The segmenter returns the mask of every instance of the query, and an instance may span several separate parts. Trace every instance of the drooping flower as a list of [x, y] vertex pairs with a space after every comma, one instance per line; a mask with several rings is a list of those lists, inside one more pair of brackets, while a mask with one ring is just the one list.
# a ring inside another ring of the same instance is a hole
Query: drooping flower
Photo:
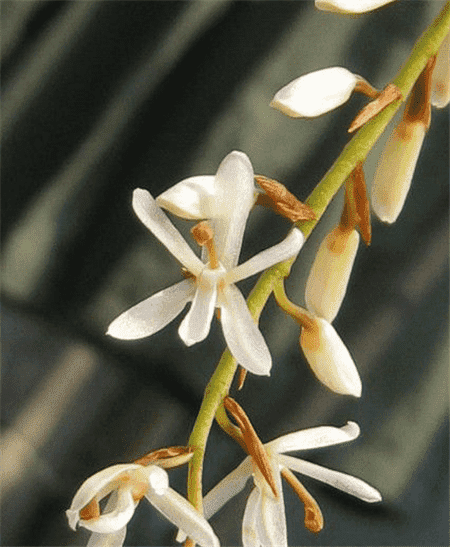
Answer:
[[295, 118], [319, 116], [340, 106], [346, 102], [354, 91], [359, 91], [373, 98], [378, 92], [366, 80], [342, 67], [330, 67], [306, 74], [292, 81], [277, 92], [269, 105], [279, 110], [286, 115]]
[[256, 546], [273, 547], [287, 547], [286, 519], [281, 482], [281, 476], [292, 486], [305, 506], [305, 525], [310, 531], [319, 532], [323, 525], [323, 518], [317, 503], [293, 474], [292, 471], [314, 478], [369, 503], [379, 502], [382, 498], [377, 490], [358, 478], [336, 471], [287, 455], [287, 452], [313, 449], [348, 442], [358, 437], [360, 430], [356, 423], [350, 422], [340, 428], [325, 426], [308, 429], [282, 436], [264, 445], [269, 459], [277, 486], [277, 497], [249, 456], [233, 471], [212, 489], [203, 500], [205, 516], [208, 519], [244, 488], [249, 478], [253, 476], [255, 486], [248, 499], [245, 511], [242, 530], [244, 547]]
[[[241, 265], [237, 265], [246, 220], [253, 201], [253, 169], [246, 155], [235, 151], [224, 159], [216, 175], [218, 180], [216, 196], [223, 192], [223, 197], [218, 200], [222, 208], [211, 213], [210, 224], [202, 223], [193, 231], [198, 243], [204, 246], [203, 261], [199, 259], [157, 204], [148, 191], [137, 188], [133, 194], [133, 208], [138, 217], [154, 235], [158, 238], [189, 272], [191, 277], [157, 293], [123, 313], [110, 324], [107, 334], [120, 339], [137, 339], [152, 335], [164, 327], [180, 313], [188, 302], [192, 302], [190, 309], [180, 325], [179, 332], [181, 338], [189, 346], [207, 338], [215, 307], [221, 310], [220, 318], [226, 342], [232, 354], [243, 367], [256, 374], [268, 375], [271, 367], [271, 357], [263, 337], [249, 311], [244, 298], [235, 283], [296, 255], [302, 246], [304, 239], [300, 230], [294, 228], [282, 242], [259, 253]], [[202, 199], [198, 203], [204, 206]]]
[[[198, 544], [205, 547], [219, 547], [219, 542], [208, 522], [185, 498], [169, 487], [168, 475], [165, 470], [155, 465], [144, 466], [136, 463], [114, 465], [95, 474], [86, 480], [74, 496], [70, 509], [66, 511], [69, 524], [74, 531], [78, 524], [93, 532], [87, 547], [121, 547], [125, 538], [127, 525], [132, 517], [139, 502], [144, 497], [161, 513], [170, 521], [185, 531]], [[103, 511], [100, 506], [100, 502], [109, 495], [109, 498]]]
[[374, 10], [394, 1], [395, 0], [315, 0], [315, 5], [317, 9], [324, 11], [328, 11], [342, 13], [362, 13]]

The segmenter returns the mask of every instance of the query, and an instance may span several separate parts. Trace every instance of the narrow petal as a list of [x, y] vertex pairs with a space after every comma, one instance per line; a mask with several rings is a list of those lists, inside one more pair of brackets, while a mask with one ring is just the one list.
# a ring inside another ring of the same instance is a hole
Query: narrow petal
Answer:
[[330, 389], [338, 393], [352, 395], [356, 397], [360, 397], [362, 388], [359, 375], [350, 353], [333, 327], [324, 319], [316, 317], [315, 322], [317, 328], [313, 329], [302, 328], [300, 343], [306, 358], [312, 370], [319, 380]]
[[141, 221], [177, 259], [180, 263], [196, 276], [202, 271], [203, 264], [162, 210], [148, 191], [143, 189], [134, 189], [132, 203], [134, 211]]
[[382, 222], [394, 223], [402, 209], [408, 193], [426, 131], [424, 124], [420, 122], [409, 124], [401, 122], [394, 130], [387, 142], [379, 160], [372, 184], [371, 195], [372, 208]]
[[371, 11], [394, 1], [395, 0], [315, 0], [315, 5], [317, 9], [324, 11], [328, 11], [342, 13], [362, 13]]
[[196, 285], [197, 289], [190, 309], [180, 325], [179, 334], [186, 345], [190, 346], [205, 339], [208, 335], [216, 304], [217, 298], [217, 284], [218, 280], [223, 274], [223, 269], [211, 270], [206, 267], [197, 280]]
[[240, 465], [223, 479], [204, 497], [203, 502], [205, 518], [209, 519], [213, 515], [218, 511], [233, 497], [243, 490], [248, 480], [252, 474], [252, 466], [250, 457], [247, 457]]
[[227, 285], [221, 293], [219, 304], [221, 308], [221, 322], [226, 342], [232, 354], [241, 366], [255, 374], [262, 375], [269, 375], [272, 363], [271, 356], [265, 341], [247, 306], [245, 299], [237, 288], [233, 285]]
[[316, 479], [367, 502], [371, 503], [378, 502], [382, 500], [381, 494], [377, 490], [360, 479], [340, 472], [325, 468], [321, 466], [291, 456], [279, 455], [280, 463], [292, 470]]
[[351, 441], [358, 437], [360, 432], [360, 427], [354, 422], [348, 422], [346, 425], [340, 428], [329, 426], [322, 426], [294, 432], [280, 437], [264, 445], [277, 453], [282, 453], [301, 450], [306, 450], [339, 444]]
[[261, 547], [261, 543], [259, 539], [257, 528], [257, 520], [260, 514], [261, 494], [258, 488], [254, 488], [249, 496], [244, 513], [242, 529], [242, 535], [243, 547]]
[[306, 285], [305, 298], [308, 310], [331, 323], [337, 315], [346, 292], [348, 283], [359, 244], [359, 235], [357, 231], [344, 232], [337, 227], [325, 237], [319, 248], [310, 271]]
[[164, 494], [160, 496], [151, 491], [146, 494], [148, 501], [170, 521], [178, 527], [197, 543], [203, 547], [219, 547], [219, 541], [206, 519], [182, 496], [170, 487]]
[[219, 260], [227, 270], [235, 266], [238, 260], [247, 218], [255, 200], [253, 168], [247, 155], [238, 151], [233, 151], [224, 158], [220, 165], [216, 174], [216, 190], [217, 210], [212, 221], [212, 226], [214, 233], [214, 239]]
[[69, 523], [72, 529], [76, 530], [76, 525], [79, 520], [79, 511], [82, 509], [95, 497], [99, 500], [108, 494], [115, 486], [109, 486], [121, 475], [132, 473], [142, 468], [142, 466], [135, 464], [117, 464], [102, 470], [88, 478], [82, 485], [76, 493], [73, 499], [70, 509], [66, 511]]
[[207, 219], [213, 217], [215, 212], [216, 195], [215, 176], [195, 176], [185, 179], [171, 187], [156, 198], [156, 202], [161, 207], [182, 218], [194, 220]]
[[80, 520], [79, 523], [84, 527], [94, 532], [106, 534], [113, 532], [117, 532], [127, 525], [134, 513], [137, 504], [133, 499], [131, 487], [127, 488], [123, 487], [118, 489], [117, 494], [117, 499], [116, 504], [111, 512], [103, 513], [100, 517], [87, 520]]
[[106, 334], [118, 339], [127, 340], [131, 340], [143, 338], [151, 335], [159, 331], [174, 319], [182, 311], [186, 304], [194, 298], [196, 285], [192, 279], [187, 279], [157, 293], [134, 306], [117, 317], [109, 326]]
[[107, 534], [96, 533], [92, 533], [92, 534], [87, 544], [87, 547], [122, 547], [125, 539], [126, 533], [126, 527], [123, 527], [122, 529], [116, 532]]
[[314, 117], [319, 116], [345, 103], [350, 97], [360, 77], [341, 67], [331, 67], [306, 74], [292, 81], [276, 93], [270, 105], [288, 116], [296, 118], [303, 117]]
[[259, 253], [244, 263], [234, 268], [226, 274], [225, 279], [227, 283], [234, 283], [243, 279], [247, 278], [268, 268], [275, 264], [296, 256], [300, 250], [304, 242], [304, 237], [300, 229], [294, 228], [283, 241], [276, 245]]
[[436, 64], [433, 71], [432, 78], [432, 90], [431, 103], [434, 107], [443, 108], [449, 104], [450, 98], [450, 34], [449, 32], [439, 48], [436, 60]]

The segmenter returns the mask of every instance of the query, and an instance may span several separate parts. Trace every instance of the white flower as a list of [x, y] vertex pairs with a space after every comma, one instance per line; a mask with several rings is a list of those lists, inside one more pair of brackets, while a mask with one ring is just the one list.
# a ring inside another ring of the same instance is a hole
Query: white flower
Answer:
[[256, 374], [268, 375], [271, 367], [271, 357], [263, 337], [251, 315], [244, 298], [235, 283], [296, 255], [302, 246], [304, 239], [300, 230], [294, 228], [282, 242], [259, 253], [241, 265], [237, 265], [245, 225], [253, 197], [253, 170], [246, 155], [236, 152], [227, 156], [222, 163], [216, 176], [220, 181], [216, 192], [225, 195], [218, 200], [223, 206], [222, 210], [215, 210], [211, 221], [215, 253], [218, 263], [214, 264], [212, 258], [203, 253], [204, 262], [198, 258], [149, 193], [142, 189], [136, 189], [133, 194], [133, 208], [139, 218], [193, 276], [157, 293], [123, 313], [110, 324], [107, 334], [120, 339], [136, 339], [151, 335], [163, 328], [179, 314], [188, 302], [192, 302], [190, 309], [180, 325], [179, 332], [181, 338], [188, 346], [207, 338], [215, 307], [221, 309], [220, 320], [228, 347], [241, 366]]
[[371, 11], [394, 1], [395, 0], [315, 0], [315, 5], [317, 9], [325, 11], [344, 13], [362, 13]]
[[[264, 445], [271, 463], [273, 474], [277, 484], [278, 495], [276, 498], [260, 473], [253, 465], [250, 455], [233, 471], [212, 489], [204, 498], [205, 517], [209, 519], [214, 514], [231, 498], [243, 490], [249, 478], [253, 475], [255, 487], [248, 498], [243, 521], [243, 547], [280, 547], [287, 546], [286, 519], [280, 476], [285, 475], [284, 470], [291, 470], [316, 479], [370, 503], [379, 502], [382, 498], [378, 491], [363, 481], [352, 476], [317, 465], [285, 454], [287, 452], [317, 448], [348, 442], [358, 437], [360, 431], [357, 423], [349, 422], [341, 428], [327, 426], [317, 427], [285, 435]], [[311, 510], [311, 506], [305, 506], [305, 510]], [[316, 506], [320, 516], [320, 509]]]
[[[155, 465], [143, 466], [139, 464], [118, 464], [107, 468], [95, 474], [85, 481], [75, 495], [70, 508], [66, 512], [70, 527], [75, 530], [78, 524], [93, 532], [87, 547], [122, 547], [126, 532], [126, 528], [140, 500], [144, 497], [171, 522], [182, 529], [198, 544], [205, 547], [219, 547], [219, 542], [208, 522], [185, 498], [169, 487], [167, 471]], [[110, 495], [103, 512], [100, 508], [100, 501]]]
[[362, 82], [368, 85], [363, 78], [342, 67], [331, 67], [306, 74], [292, 81], [276, 93], [270, 105], [288, 116], [296, 118], [303, 117], [314, 117], [319, 116], [336, 108], [345, 103], [350, 97], [358, 83]]
[[323, 240], [316, 255], [308, 277], [305, 293], [305, 298], [308, 310], [325, 319], [330, 323], [334, 320], [339, 310], [347, 289], [348, 282], [355, 258], [359, 242], [359, 233], [355, 230], [343, 230], [338, 226], [331, 231]]
[[450, 99], [450, 34], [449, 32], [443, 41], [438, 51], [435, 66], [432, 75], [432, 88], [431, 103], [434, 107], [443, 108], [449, 103]]

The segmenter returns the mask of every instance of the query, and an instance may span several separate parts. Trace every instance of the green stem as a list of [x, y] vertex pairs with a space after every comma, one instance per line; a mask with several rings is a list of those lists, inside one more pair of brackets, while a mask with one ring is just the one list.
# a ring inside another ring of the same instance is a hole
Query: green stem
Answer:
[[[435, 54], [450, 28], [450, 2], [447, 2], [436, 19], [416, 43], [409, 58], [398, 74], [393, 83], [401, 90], [403, 99], [396, 101], [384, 109], [372, 120], [360, 129], [347, 145], [334, 164], [306, 201], [316, 212], [317, 220], [297, 224], [307, 238], [321, 217], [331, 200], [353, 170], [359, 161], [363, 161], [406, 97], [431, 56]], [[202, 478], [203, 462], [208, 436], [216, 413], [223, 398], [227, 395], [237, 368], [236, 362], [227, 349], [221, 357], [218, 366], [206, 388], [200, 410], [189, 440], [189, 445], [196, 450], [189, 466], [188, 489], [188, 498], [198, 510], [202, 512]], [[274, 266], [262, 274], [246, 302], [256, 322], [275, 286], [288, 275], [294, 258]]]

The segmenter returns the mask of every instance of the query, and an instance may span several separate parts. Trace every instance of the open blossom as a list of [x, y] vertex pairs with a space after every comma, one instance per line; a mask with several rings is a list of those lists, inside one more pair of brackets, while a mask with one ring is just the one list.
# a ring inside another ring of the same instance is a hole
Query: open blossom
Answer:
[[[110, 324], [107, 334], [120, 339], [139, 339], [153, 334], [163, 328], [179, 314], [188, 302], [192, 302], [190, 309], [180, 325], [179, 332], [181, 338], [188, 346], [201, 341], [207, 337], [215, 308], [221, 309], [220, 320], [228, 347], [241, 366], [256, 374], [268, 375], [271, 367], [271, 357], [263, 337], [251, 315], [244, 298], [235, 283], [296, 255], [302, 246], [304, 239], [300, 230], [294, 228], [282, 242], [259, 253], [241, 265], [237, 265], [245, 225], [253, 197], [253, 172], [250, 162], [245, 154], [236, 152], [227, 156], [222, 163], [216, 177], [222, 180], [218, 190], [229, 197], [219, 201], [224, 204], [222, 211], [215, 211], [209, 226], [203, 227], [212, 235], [205, 243], [206, 252], [200, 260], [160, 208], [147, 190], [136, 189], [133, 194], [133, 208], [138, 217], [146, 226], [167, 248], [191, 274], [189, 278], [159, 292], [123, 313]], [[226, 193], [226, 185], [235, 192]]]
[[[134, 513], [139, 501], [145, 497], [152, 505], [170, 521], [184, 530], [195, 542], [204, 547], [219, 547], [219, 542], [208, 522], [185, 498], [169, 487], [168, 475], [165, 470], [155, 465], [144, 466], [136, 463], [114, 465], [95, 474], [85, 481], [74, 496], [70, 509], [66, 511], [69, 524], [75, 531], [78, 524], [93, 532], [87, 547], [122, 547], [125, 538], [127, 525]], [[100, 501], [110, 495], [103, 511], [100, 507]]]
[[394, 1], [395, 0], [315, 0], [315, 5], [318, 10], [329, 11], [343, 13], [362, 13], [374, 10], [378, 8]]
[[294, 118], [319, 116], [344, 104], [356, 89], [373, 95], [375, 91], [363, 78], [342, 67], [330, 67], [306, 74], [292, 81], [276, 93], [270, 105], [285, 114]]
[[327, 426], [317, 427], [282, 436], [264, 445], [268, 456], [277, 487], [277, 497], [273, 492], [249, 456], [233, 471], [213, 488], [204, 498], [204, 507], [205, 517], [209, 519], [214, 514], [230, 499], [243, 490], [249, 478], [253, 476], [255, 486], [248, 499], [244, 515], [242, 532], [244, 547], [256, 546], [273, 547], [287, 547], [286, 519], [281, 482], [281, 476], [293, 487], [305, 506], [305, 525], [312, 531], [319, 532], [323, 524], [323, 519], [317, 503], [296, 478], [291, 471], [314, 478], [369, 503], [379, 502], [382, 498], [378, 491], [360, 479], [287, 455], [288, 452], [318, 448], [348, 442], [358, 437], [360, 431], [357, 423], [349, 422], [341, 428]]

